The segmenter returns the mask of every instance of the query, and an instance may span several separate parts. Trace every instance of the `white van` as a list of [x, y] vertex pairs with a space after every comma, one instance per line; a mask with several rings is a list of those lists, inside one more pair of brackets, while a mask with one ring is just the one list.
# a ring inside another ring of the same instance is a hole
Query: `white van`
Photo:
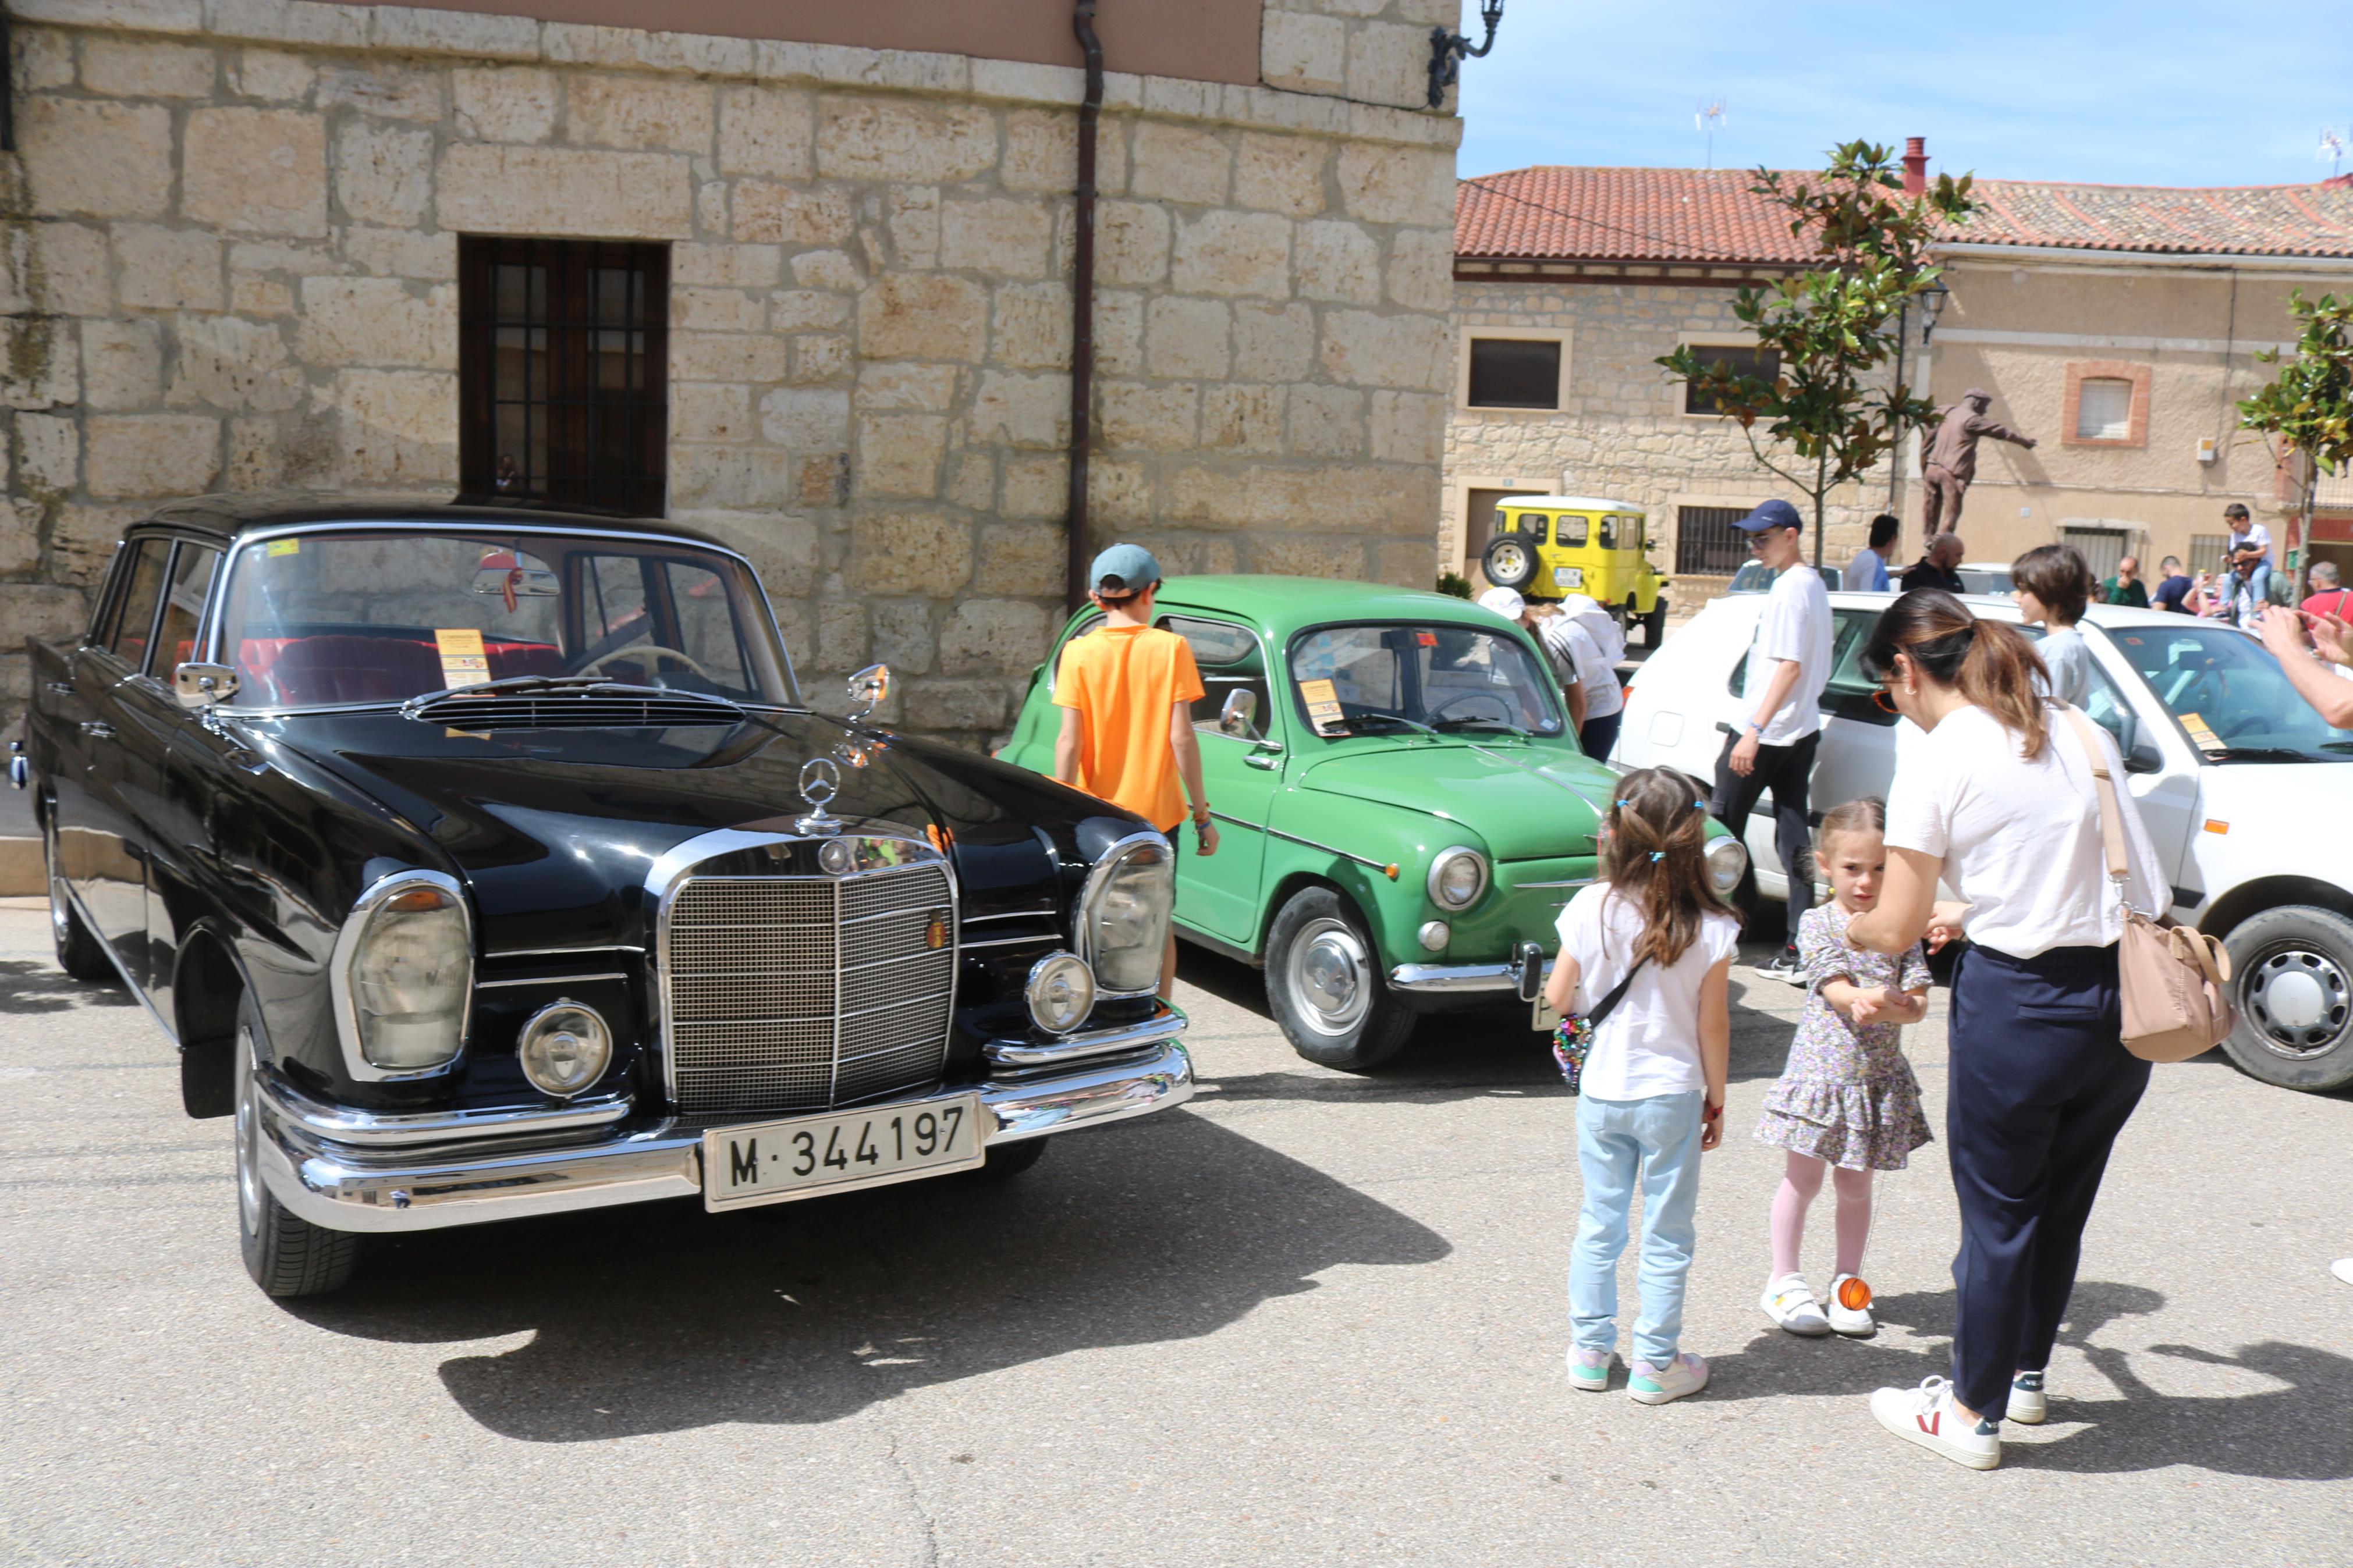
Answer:
[[[2353, 731], [2331, 729], [2294, 692], [2274, 658], [2253, 637], [2227, 626], [2160, 611], [2094, 605], [2082, 626], [2098, 668], [2085, 710], [2117, 737], [2132, 793], [2171, 875], [2174, 918], [2222, 938], [2232, 956], [2242, 1023], [2225, 1048], [2253, 1076], [2286, 1087], [2319, 1091], [2353, 1084]], [[1746, 595], [1713, 600], [1634, 672], [1614, 761], [1625, 766], [1670, 766], [1709, 788], [1727, 727], [1736, 720], [1746, 658], [1765, 597]], [[1835, 620], [1834, 667], [1820, 702], [1825, 722], [1810, 795], [1814, 814], [1864, 795], [1884, 795], [1894, 771], [1897, 718], [1877, 707], [1858, 661], [1870, 627], [1893, 599], [1887, 593], [1831, 593]], [[1752, 816], [1746, 833], [1758, 893], [1786, 898], [1768, 799]], [[2018, 606], [2009, 598], [1970, 595], [1961, 599], [1978, 617], [2017, 623]]]

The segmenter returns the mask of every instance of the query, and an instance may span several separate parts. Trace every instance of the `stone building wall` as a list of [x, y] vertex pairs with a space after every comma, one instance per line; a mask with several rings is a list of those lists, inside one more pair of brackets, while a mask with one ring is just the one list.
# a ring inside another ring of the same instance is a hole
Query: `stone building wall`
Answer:
[[[1458, 335], [1465, 346], [1481, 327], [1563, 330], [1568, 365], [1563, 407], [1558, 412], [1472, 408], [1461, 404], [1466, 379], [1457, 375], [1447, 434], [1440, 557], [1451, 563], [1462, 560], [1467, 498], [1472, 489], [1536, 487], [1631, 501], [1647, 509], [1658, 568], [1673, 574], [1678, 507], [1748, 507], [1777, 495], [1810, 512], [1810, 501], [1758, 466], [1738, 425], [1725, 418], [1683, 413], [1683, 387], [1653, 363], [1690, 335], [1728, 341], [1741, 335], [1730, 288], [1555, 281], [1478, 282], [1457, 280], [1455, 313]], [[1869, 519], [1887, 502], [1885, 468], [1870, 479], [1831, 493], [1823, 560], [1844, 563], [1866, 540]], [[1678, 611], [1692, 608], [1692, 593], [1673, 595]], [[1718, 584], [1694, 580], [1690, 587], [1712, 593]]]
[[[77, 627], [121, 527], [164, 499], [217, 489], [427, 490], [457, 480], [457, 235], [508, 233], [671, 244], [670, 516], [733, 542], [760, 565], [806, 685], [828, 701], [842, 672], [881, 658], [903, 675], [886, 717], [973, 744], [997, 734], [1060, 618], [1065, 504], [1077, 70], [987, 59], [633, 31], [457, 12], [259, 0], [12, 0], [19, 157], [0, 160], [0, 303], [6, 310], [7, 515], [0, 520], [0, 620], [10, 640]], [[1092, 509], [1097, 539], [1141, 538], [1175, 571], [1293, 572], [1426, 584], [1430, 580], [1449, 383], [1454, 117], [1423, 110], [1406, 39], [1454, 15], [1451, 0], [1282, 0], [1264, 15], [1267, 87], [1111, 75], [1102, 126]], [[0, 721], [11, 725], [27, 693], [23, 655], [0, 662]]]

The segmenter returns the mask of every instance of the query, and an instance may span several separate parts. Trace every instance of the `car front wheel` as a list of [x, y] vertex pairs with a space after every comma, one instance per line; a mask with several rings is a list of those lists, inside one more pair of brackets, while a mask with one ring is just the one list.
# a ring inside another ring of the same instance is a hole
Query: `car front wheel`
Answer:
[[289, 1212], [271, 1194], [260, 1173], [259, 1152], [263, 1137], [259, 1080], [255, 1069], [262, 1034], [249, 993], [240, 1002], [234, 1050], [236, 1065], [236, 1173], [241, 1253], [248, 1274], [267, 1294], [280, 1299], [330, 1293], [350, 1282], [358, 1260], [360, 1237], [315, 1226]]
[[1269, 936], [1266, 970], [1269, 996], [1278, 1024], [1299, 1055], [1319, 1065], [1349, 1071], [1365, 1071], [1395, 1056], [1410, 1035], [1416, 1017], [1388, 988], [1376, 946], [1348, 902], [1334, 889], [1312, 887], [1293, 896], [1275, 916]]
[[58, 964], [71, 977], [89, 983], [113, 984], [119, 977], [100, 939], [89, 929], [71, 901], [58, 867], [58, 850], [56, 829], [53, 823], [42, 833], [49, 911]]
[[2308, 1091], [2327, 1091], [2353, 1084], [2353, 919], [2317, 906], [2290, 906], [2263, 911], [2235, 927], [2224, 940], [2232, 965], [2232, 993], [2240, 1022], [2223, 1047], [2248, 1074], [2271, 1084]]

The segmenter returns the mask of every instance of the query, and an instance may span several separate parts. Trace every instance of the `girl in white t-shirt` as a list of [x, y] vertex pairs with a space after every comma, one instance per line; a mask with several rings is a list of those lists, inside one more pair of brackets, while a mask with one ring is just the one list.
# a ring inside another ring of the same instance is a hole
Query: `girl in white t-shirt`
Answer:
[[1603, 828], [1606, 879], [1577, 893], [1556, 922], [1562, 944], [1545, 994], [1556, 1012], [1589, 1012], [1632, 976], [1595, 1033], [1583, 1071], [1577, 1117], [1584, 1198], [1567, 1279], [1573, 1338], [1567, 1359], [1571, 1382], [1585, 1391], [1606, 1391], [1617, 1333], [1616, 1266], [1628, 1240], [1629, 1215], [1638, 1179], [1644, 1204], [1640, 1269], [1641, 1312], [1634, 1324], [1628, 1392], [1636, 1402], [1659, 1405], [1700, 1391], [1708, 1379], [1706, 1363], [1679, 1348], [1684, 1287], [1693, 1252], [1700, 1153], [1720, 1142], [1728, 1057], [1728, 970], [1740, 922], [1713, 890], [1704, 856], [1711, 818], [1685, 779], [1663, 769], [1645, 769], [1623, 776]]

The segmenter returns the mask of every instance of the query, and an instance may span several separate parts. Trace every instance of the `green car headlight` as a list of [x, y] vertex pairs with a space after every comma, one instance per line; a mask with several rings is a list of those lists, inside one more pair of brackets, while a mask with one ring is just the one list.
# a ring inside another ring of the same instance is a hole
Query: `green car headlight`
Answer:
[[1430, 901], [1449, 910], [1464, 910], [1475, 902], [1484, 890], [1490, 876], [1487, 858], [1477, 850], [1464, 846], [1454, 846], [1440, 851], [1432, 860], [1426, 886]]
[[1710, 842], [1704, 853], [1707, 868], [1712, 886], [1718, 894], [1728, 896], [1737, 888], [1747, 868], [1748, 858], [1745, 848], [1737, 839], [1727, 836]]

